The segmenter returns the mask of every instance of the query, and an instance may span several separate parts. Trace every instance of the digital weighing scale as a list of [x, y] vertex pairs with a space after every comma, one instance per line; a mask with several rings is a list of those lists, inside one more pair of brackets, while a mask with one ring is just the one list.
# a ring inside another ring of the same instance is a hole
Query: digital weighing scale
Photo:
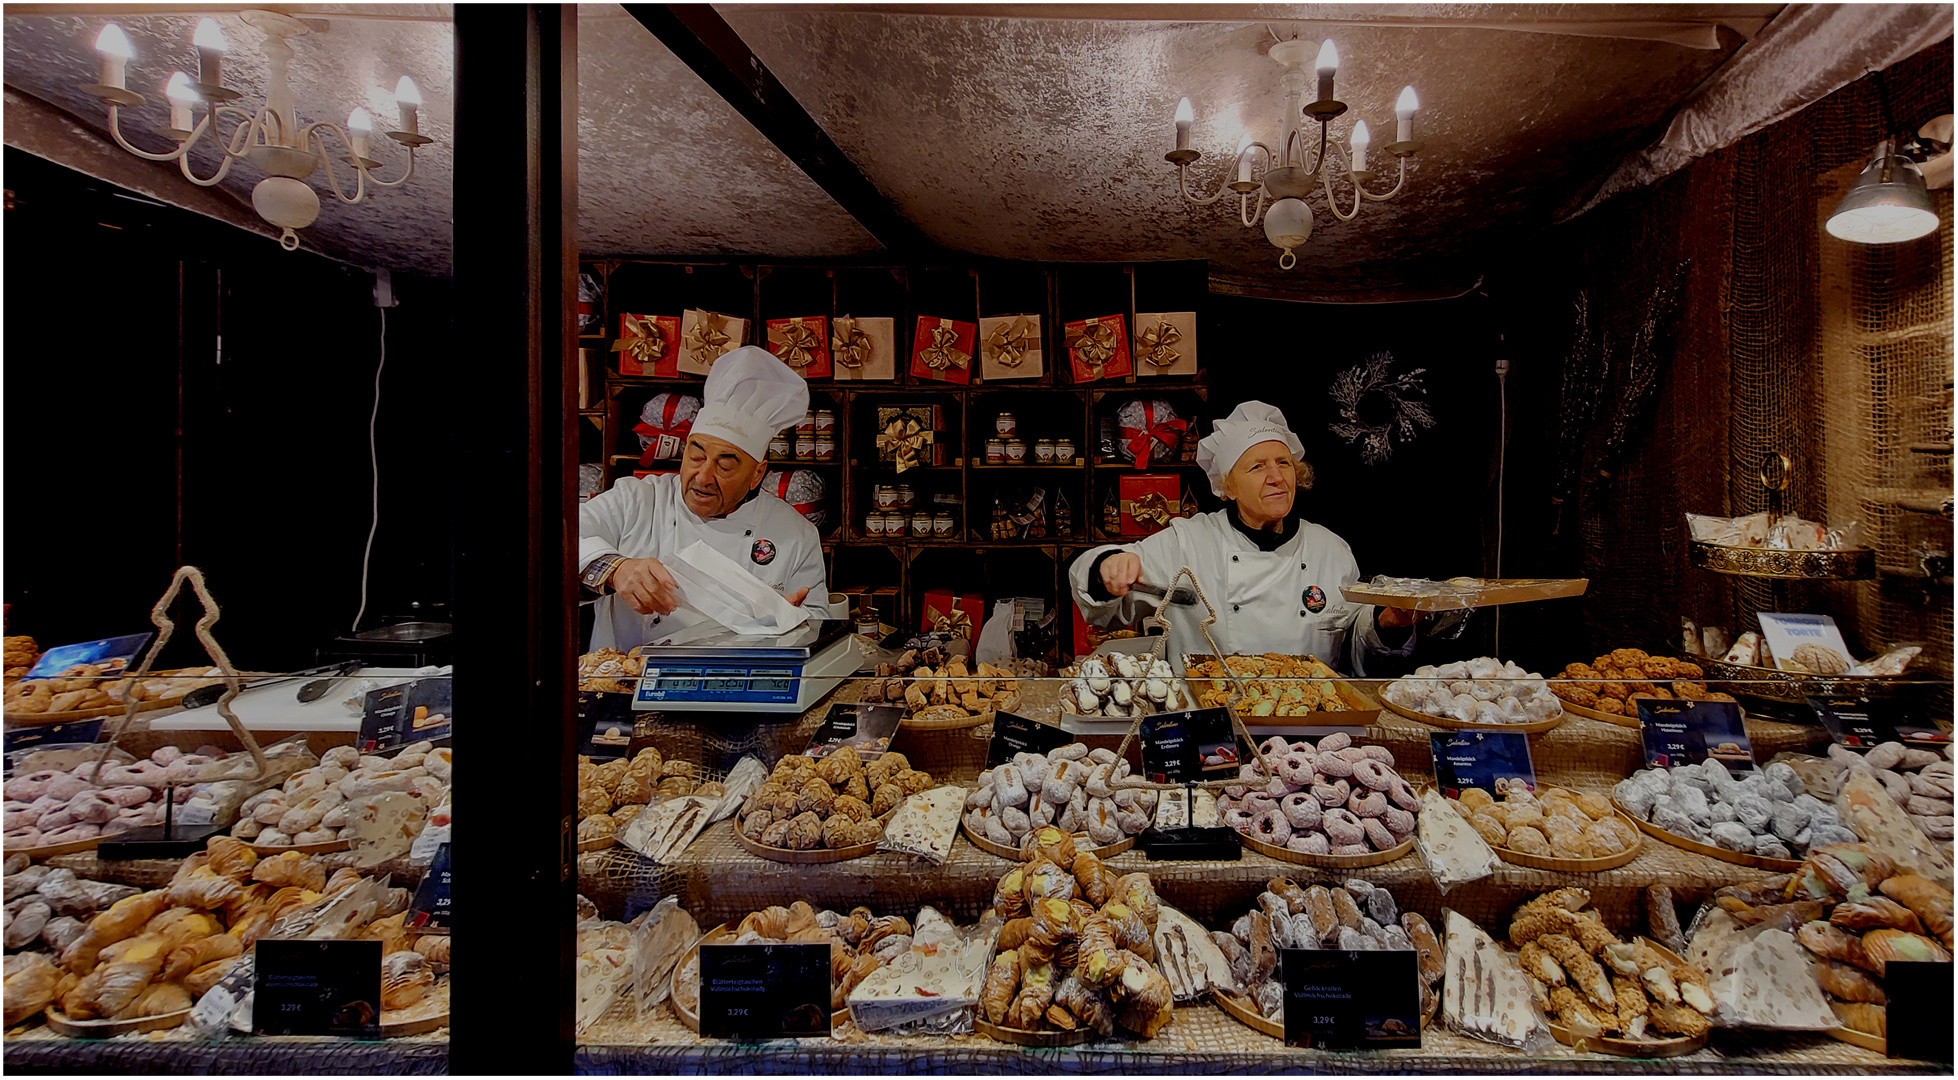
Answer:
[[801, 713], [855, 672], [861, 661], [846, 619], [809, 622], [781, 636], [743, 636], [711, 622], [692, 626], [639, 649], [646, 662], [632, 702], [633, 710]]

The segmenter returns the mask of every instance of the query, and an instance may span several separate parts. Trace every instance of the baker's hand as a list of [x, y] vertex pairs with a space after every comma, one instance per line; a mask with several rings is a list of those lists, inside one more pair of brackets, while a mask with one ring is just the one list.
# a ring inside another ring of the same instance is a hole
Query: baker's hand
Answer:
[[609, 580], [610, 587], [634, 610], [645, 615], [670, 615], [679, 605], [677, 584], [665, 567], [655, 558], [624, 559], [618, 564]]
[[1377, 609], [1376, 616], [1376, 625], [1392, 628], [1403, 628], [1413, 625], [1415, 618], [1415, 613], [1406, 609], [1382, 606]]
[[1103, 586], [1113, 596], [1119, 598], [1127, 595], [1131, 586], [1141, 578], [1142, 563], [1138, 555], [1126, 552], [1117, 552], [1101, 562], [1100, 573]]
[[810, 591], [809, 587], [804, 587], [792, 593], [785, 595], [785, 598], [791, 606], [800, 606]]

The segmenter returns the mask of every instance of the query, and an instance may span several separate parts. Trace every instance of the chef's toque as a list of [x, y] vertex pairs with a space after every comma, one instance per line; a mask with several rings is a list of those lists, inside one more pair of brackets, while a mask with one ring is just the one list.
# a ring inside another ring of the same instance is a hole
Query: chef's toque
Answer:
[[1261, 442], [1277, 441], [1285, 444], [1295, 460], [1303, 457], [1303, 444], [1290, 429], [1282, 411], [1262, 401], [1247, 401], [1237, 406], [1228, 417], [1215, 423], [1213, 433], [1199, 441], [1196, 461], [1209, 478], [1213, 494], [1225, 498], [1224, 479], [1247, 451]]
[[692, 433], [722, 438], [757, 460], [764, 460], [769, 442], [778, 432], [800, 420], [809, 408], [808, 384], [767, 349], [748, 345], [731, 351], [714, 361], [703, 389], [703, 403], [693, 423]]

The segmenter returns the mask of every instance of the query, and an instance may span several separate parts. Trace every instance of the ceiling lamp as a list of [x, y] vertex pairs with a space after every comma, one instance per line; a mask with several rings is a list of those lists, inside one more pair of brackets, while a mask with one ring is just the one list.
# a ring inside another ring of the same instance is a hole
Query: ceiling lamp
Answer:
[[[401, 129], [385, 133], [408, 150], [404, 174], [387, 182], [371, 175], [381, 164], [367, 157], [373, 119], [364, 107], [352, 110], [346, 129], [320, 120], [300, 126], [286, 70], [293, 53], [286, 40], [310, 33], [307, 24], [284, 14], [248, 9], [239, 17], [264, 35], [268, 90], [265, 103], [254, 111], [225, 104], [242, 96], [223, 85], [221, 68], [229, 43], [213, 18], [201, 19], [193, 38], [199, 61], [196, 81], [182, 71], [173, 72], [163, 92], [169, 104], [169, 123], [155, 130], [178, 144], [173, 153], [146, 153], [127, 141], [120, 129], [120, 109], [144, 106], [145, 98], [125, 88], [125, 66], [135, 53], [126, 34], [113, 23], [104, 26], [94, 44], [101, 58], [100, 82], [84, 84], [81, 89], [107, 102], [110, 133], [119, 146], [144, 160], [179, 163], [184, 176], [196, 185], [210, 187], [225, 179], [236, 160], [243, 159], [268, 175], [253, 188], [252, 203], [262, 218], [282, 230], [279, 243], [289, 252], [299, 246], [296, 230], [310, 225], [320, 214], [320, 199], [306, 179], [324, 161], [328, 186], [344, 203], [360, 203], [368, 186], [397, 188], [413, 177], [415, 148], [433, 141], [418, 132], [419, 92], [410, 78], [402, 75], [395, 92]], [[193, 175], [188, 152], [208, 133], [225, 160], [208, 179]], [[352, 196], [341, 191], [325, 139], [330, 131], [347, 151], [341, 159], [355, 171], [356, 183]], [[221, 114], [238, 118], [229, 140], [216, 131]]]
[[[1349, 138], [1344, 170], [1328, 170], [1329, 155], [1339, 150], [1329, 139], [1328, 122], [1347, 111], [1348, 105], [1333, 98], [1333, 84], [1340, 57], [1332, 40], [1325, 40], [1314, 57], [1309, 43], [1295, 39], [1274, 44], [1267, 54], [1285, 70], [1280, 80], [1284, 102], [1277, 144], [1283, 152], [1244, 137], [1236, 156], [1235, 180], [1226, 180], [1216, 193], [1206, 197], [1193, 196], [1188, 187], [1188, 168], [1202, 156], [1189, 146], [1194, 111], [1188, 98], [1182, 99], [1175, 113], [1176, 147], [1164, 159], [1177, 167], [1180, 194], [1192, 204], [1207, 205], [1223, 199], [1227, 191], [1240, 194], [1240, 221], [1247, 227], [1255, 227], [1262, 215], [1267, 238], [1282, 251], [1278, 266], [1288, 270], [1297, 264], [1295, 252], [1311, 235], [1313, 215], [1305, 200], [1317, 185], [1324, 189], [1329, 210], [1341, 222], [1358, 216], [1362, 201], [1387, 201], [1399, 195], [1406, 184], [1406, 161], [1422, 148], [1412, 137], [1412, 119], [1420, 104], [1412, 86], [1403, 89], [1396, 104], [1396, 139], [1380, 150], [1398, 159], [1398, 181], [1390, 191], [1377, 195], [1364, 187], [1378, 175], [1367, 167], [1373, 138], [1365, 121], [1357, 122]], [[1337, 174], [1353, 187], [1352, 210], [1343, 212], [1332, 184]], [[1320, 124], [1319, 146], [1307, 168], [1307, 119]], [[1312, 59], [1316, 72], [1316, 96], [1309, 100], [1304, 65]]]
[[1840, 239], [1863, 244], [1883, 244], [1914, 240], [1936, 231], [1940, 223], [1930, 200], [1922, 172], [1913, 158], [1897, 151], [1896, 143], [1887, 139], [1879, 144], [1872, 158], [1826, 223], [1826, 231]]

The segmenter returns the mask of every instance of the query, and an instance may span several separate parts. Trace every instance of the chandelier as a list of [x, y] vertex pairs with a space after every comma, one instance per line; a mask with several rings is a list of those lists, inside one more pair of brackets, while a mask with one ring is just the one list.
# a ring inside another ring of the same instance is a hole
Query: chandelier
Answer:
[[[1267, 55], [1284, 69], [1280, 81], [1284, 102], [1276, 150], [1245, 135], [1235, 155], [1235, 179], [1226, 179], [1214, 194], [1202, 198], [1190, 192], [1188, 171], [1202, 155], [1189, 146], [1194, 111], [1188, 97], [1182, 98], [1175, 113], [1176, 147], [1164, 159], [1177, 167], [1180, 194], [1192, 204], [1209, 206], [1235, 191], [1240, 197], [1240, 219], [1247, 228], [1256, 226], [1262, 214], [1266, 238], [1281, 250], [1280, 269], [1296, 266], [1295, 250], [1310, 238], [1314, 217], [1305, 200], [1317, 184], [1324, 188], [1329, 211], [1341, 222], [1356, 218], [1364, 201], [1390, 201], [1405, 188], [1407, 160], [1422, 148], [1412, 137], [1412, 116], [1420, 107], [1412, 85], [1404, 88], [1396, 104], [1397, 138], [1383, 150], [1398, 159], [1398, 182], [1382, 195], [1365, 188], [1378, 175], [1367, 167], [1372, 136], [1364, 119], [1355, 124], [1349, 139], [1344, 171], [1325, 167], [1339, 148], [1329, 140], [1328, 123], [1348, 110], [1348, 105], [1333, 98], [1334, 77], [1340, 58], [1330, 38], [1318, 50], [1315, 66], [1317, 77], [1316, 97], [1308, 101], [1304, 66], [1310, 56], [1310, 44], [1296, 39], [1274, 43]], [[1336, 171], [1352, 189], [1352, 210], [1344, 211], [1333, 184]], [[1304, 123], [1314, 119], [1320, 126], [1318, 147], [1307, 168], [1308, 140]]]
[[[145, 161], [178, 162], [186, 179], [205, 188], [220, 183], [240, 158], [268, 175], [253, 188], [252, 206], [265, 221], [283, 230], [278, 242], [289, 252], [299, 246], [296, 230], [312, 224], [320, 213], [320, 199], [306, 179], [324, 162], [328, 186], [341, 201], [355, 205], [366, 197], [369, 186], [384, 188], [403, 186], [414, 176], [414, 149], [433, 141], [419, 133], [418, 110], [422, 99], [412, 79], [403, 74], [394, 90], [401, 128], [385, 134], [406, 148], [407, 162], [402, 176], [386, 182], [373, 175], [381, 164], [367, 156], [374, 120], [366, 108], [353, 108], [345, 129], [322, 120], [300, 125], [286, 71], [293, 52], [286, 40], [310, 33], [308, 24], [286, 15], [262, 10], [245, 10], [240, 17], [265, 37], [262, 47], [268, 66], [266, 101], [256, 111], [227, 104], [242, 94], [223, 85], [221, 67], [229, 43], [213, 18], [202, 18], [192, 39], [200, 60], [196, 82], [180, 69], [172, 74], [163, 91], [169, 106], [169, 123], [155, 130], [178, 145], [171, 153], [149, 153], [131, 144], [120, 130], [120, 110], [144, 106], [145, 98], [125, 88], [125, 65], [135, 55], [127, 35], [114, 22], [104, 26], [94, 44], [101, 58], [100, 81], [80, 88], [107, 103], [109, 131], [117, 145]], [[193, 173], [188, 153], [207, 133], [224, 158], [214, 175], [200, 178]], [[352, 195], [342, 192], [325, 136], [329, 132], [338, 138], [355, 179]], [[217, 130], [221, 116], [238, 119], [228, 140]]]

